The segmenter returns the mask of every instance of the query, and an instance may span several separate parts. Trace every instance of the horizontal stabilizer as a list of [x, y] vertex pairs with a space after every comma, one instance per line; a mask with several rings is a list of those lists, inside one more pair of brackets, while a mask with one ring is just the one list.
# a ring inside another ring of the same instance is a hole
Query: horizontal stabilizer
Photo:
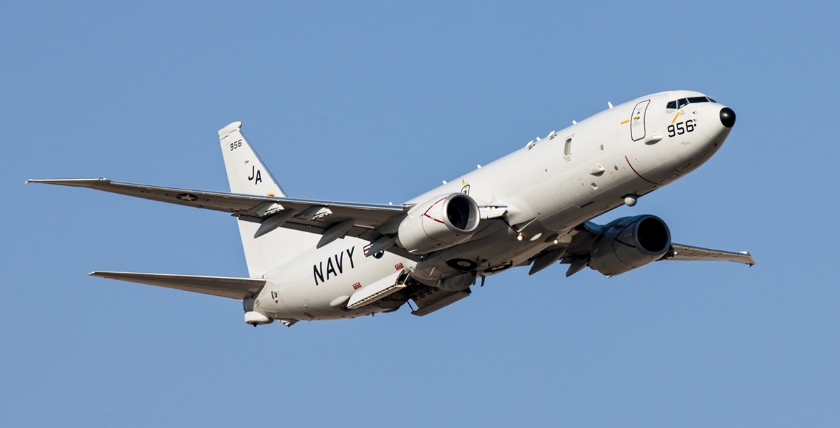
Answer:
[[94, 271], [88, 275], [93, 276], [157, 286], [236, 299], [242, 299], [252, 296], [261, 290], [266, 281], [262, 279], [179, 275], [120, 272]]
[[754, 265], [755, 261], [749, 252], [734, 252], [709, 249], [678, 244], [672, 244], [670, 249], [662, 258], [662, 260], [691, 261], [727, 261], [746, 264], [750, 266]]

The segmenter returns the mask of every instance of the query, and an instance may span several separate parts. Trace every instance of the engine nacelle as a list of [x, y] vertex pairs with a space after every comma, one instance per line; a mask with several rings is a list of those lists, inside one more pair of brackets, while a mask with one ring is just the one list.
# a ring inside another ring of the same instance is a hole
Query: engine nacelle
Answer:
[[658, 217], [651, 215], [644, 215], [633, 217], [627, 217], [618, 220], [596, 240], [591, 249], [589, 266], [604, 275], [617, 275], [632, 270], [659, 259], [670, 249], [671, 237], [668, 226]]
[[417, 205], [409, 211], [408, 215], [400, 224], [398, 230], [398, 243], [412, 254], [424, 254], [443, 249], [465, 242], [470, 239], [475, 232], [479, 223], [479, 209], [475, 201], [467, 195], [459, 193], [455, 193], [447, 195], [439, 196]]

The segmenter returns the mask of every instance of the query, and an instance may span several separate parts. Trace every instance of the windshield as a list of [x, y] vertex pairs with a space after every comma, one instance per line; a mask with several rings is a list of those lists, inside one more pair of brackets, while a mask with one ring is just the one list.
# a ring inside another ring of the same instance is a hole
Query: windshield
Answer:
[[711, 102], [716, 103], [715, 100], [705, 96], [700, 96], [696, 97], [692, 97], [682, 98], [678, 100], [668, 102], [665, 109], [671, 110], [678, 109], [682, 108], [691, 103], [700, 103]]

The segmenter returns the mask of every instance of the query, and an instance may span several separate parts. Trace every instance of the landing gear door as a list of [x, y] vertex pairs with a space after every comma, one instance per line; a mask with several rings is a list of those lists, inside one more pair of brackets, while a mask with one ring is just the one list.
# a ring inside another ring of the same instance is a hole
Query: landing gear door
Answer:
[[631, 137], [634, 142], [645, 138], [646, 131], [645, 130], [645, 118], [646, 110], [651, 100], [646, 100], [641, 102], [640, 102], [634, 107], [630, 121]]

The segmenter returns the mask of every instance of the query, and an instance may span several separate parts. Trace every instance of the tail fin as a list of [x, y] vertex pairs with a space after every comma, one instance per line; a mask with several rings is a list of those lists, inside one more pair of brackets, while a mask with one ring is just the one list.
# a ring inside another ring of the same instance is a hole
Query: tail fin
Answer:
[[219, 131], [220, 142], [231, 191], [232, 193], [243, 194], [284, 197], [286, 196], [252, 148], [241, 132], [241, 122], [234, 122]]
[[[231, 191], [233, 193], [267, 196], [287, 197], [241, 132], [241, 122], [234, 122], [219, 131], [220, 142]], [[320, 237], [315, 234], [280, 228], [258, 238], [253, 238], [260, 224], [241, 220], [237, 220], [239, 227], [249, 273], [252, 278], [262, 277], [266, 272], [285, 263], [304, 250], [314, 247]]]

